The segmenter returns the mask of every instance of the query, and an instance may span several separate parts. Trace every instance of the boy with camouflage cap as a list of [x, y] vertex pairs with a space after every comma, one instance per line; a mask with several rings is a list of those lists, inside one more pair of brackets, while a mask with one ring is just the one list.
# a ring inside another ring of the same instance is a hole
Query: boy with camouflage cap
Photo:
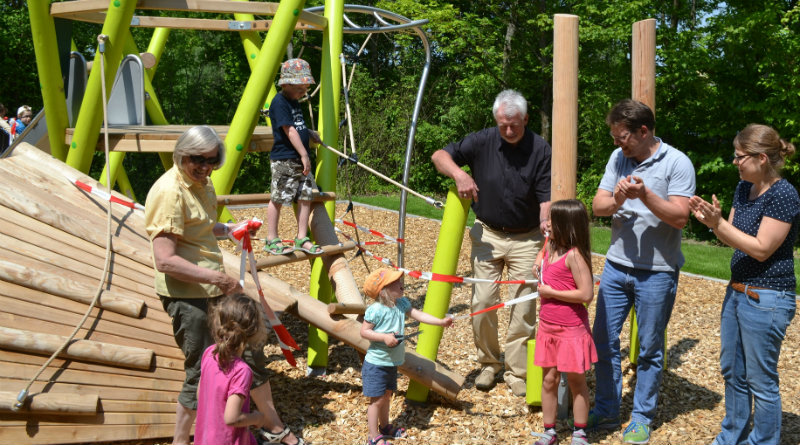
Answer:
[[[309, 155], [309, 139], [320, 142], [317, 133], [307, 127], [298, 100], [305, 95], [310, 85], [315, 83], [308, 63], [301, 59], [290, 59], [282, 64], [278, 84], [281, 88], [280, 93], [275, 96], [269, 107], [269, 115], [273, 130], [274, 144], [270, 154], [272, 179], [271, 184], [271, 199], [267, 209], [267, 240], [264, 250], [277, 255], [290, 253], [296, 249], [315, 255], [322, 253], [321, 247], [311, 242], [308, 236], [308, 225], [313, 188], [317, 189], [311, 170]], [[298, 225], [297, 235], [292, 246], [285, 246], [276, 234], [282, 205], [290, 205], [294, 200], [298, 203], [297, 217]]]

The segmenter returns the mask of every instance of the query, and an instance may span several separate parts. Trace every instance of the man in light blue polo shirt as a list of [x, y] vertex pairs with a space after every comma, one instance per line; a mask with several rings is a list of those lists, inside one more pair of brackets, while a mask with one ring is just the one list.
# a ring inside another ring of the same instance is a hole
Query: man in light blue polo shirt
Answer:
[[619, 334], [631, 307], [636, 311], [640, 347], [631, 421], [622, 436], [625, 443], [648, 443], [650, 434], [650, 424], [655, 416], [664, 360], [664, 335], [675, 300], [679, 271], [684, 262], [680, 248], [681, 230], [689, 218], [689, 199], [695, 192], [695, 173], [692, 163], [686, 155], [654, 136], [655, 119], [652, 110], [642, 102], [626, 99], [615, 105], [606, 117], [612, 138], [619, 147], [612, 154], [592, 204], [594, 216], [612, 216], [612, 237], [599, 289], [593, 333], [597, 349], [595, 408], [590, 414], [588, 428], [613, 428], [619, 426], [622, 383]]

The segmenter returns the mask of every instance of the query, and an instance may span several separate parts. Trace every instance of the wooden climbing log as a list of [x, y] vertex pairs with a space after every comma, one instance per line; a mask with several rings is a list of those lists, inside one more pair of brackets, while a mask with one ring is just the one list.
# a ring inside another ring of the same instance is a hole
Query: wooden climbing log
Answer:
[[72, 393], [42, 393], [30, 395], [26, 398], [22, 406], [19, 411], [13, 411], [14, 406], [17, 402], [18, 393], [4, 391], [0, 391], [0, 412], [19, 412], [20, 414], [63, 415], [68, 415], [72, 416], [81, 415], [96, 415], [98, 410], [99, 396], [90, 394], [79, 395]]
[[[75, 339], [61, 353], [59, 357], [105, 364], [122, 367], [128, 367], [140, 369], [149, 369], [153, 362], [154, 354], [153, 350], [80, 339]], [[30, 353], [49, 355], [56, 351], [68, 338], [64, 336], [40, 333], [4, 327], [0, 327], [0, 348]]]
[[[316, 257], [320, 255], [311, 255], [299, 250], [296, 250], [288, 254], [282, 255], [273, 255], [257, 260], [257, 269], [260, 270], [269, 267], [305, 260]], [[323, 251], [320, 256], [339, 255], [347, 251], [353, 250], [357, 247], [354, 242], [350, 241], [339, 245], [329, 245], [321, 246]]]
[[[242, 205], [265, 204], [270, 202], [272, 194], [266, 193], [260, 194], [249, 194], [227, 195], [217, 195], [217, 201], [218, 205]], [[317, 202], [336, 201], [336, 194], [331, 192], [318, 192], [312, 194], [312, 202]]]
[[332, 303], [328, 303], [328, 314], [364, 314], [366, 309], [366, 305], [360, 304]]

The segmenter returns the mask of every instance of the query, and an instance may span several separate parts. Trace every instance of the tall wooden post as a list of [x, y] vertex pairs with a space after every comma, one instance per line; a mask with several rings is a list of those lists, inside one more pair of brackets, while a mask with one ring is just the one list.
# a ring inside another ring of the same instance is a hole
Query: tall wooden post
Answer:
[[577, 145], [578, 94], [578, 32], [579, 16], [557, 13], [554, 17], [553, 93], [551, 190], [551, 201], [574, 198], [576, 194]]
[[656, 48], [656, 19], [646, 19], [646, 20], [635, 22], [632, 27], [632, 48], [631, 52], [632, 68], [632, 91], [631, 98], [639, 101], [649, 106], [655, 114], [655, 70]]

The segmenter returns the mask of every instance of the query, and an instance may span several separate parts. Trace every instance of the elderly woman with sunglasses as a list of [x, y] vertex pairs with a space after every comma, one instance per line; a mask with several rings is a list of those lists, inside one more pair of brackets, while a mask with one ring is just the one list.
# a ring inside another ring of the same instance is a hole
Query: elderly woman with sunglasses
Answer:
[[[720, 364], [725, 383], [725, 398], [726, 414], [721, 425], [721, 431], [712, 443], [717, 445], [760, 444], [779, 444], [782, 410], [777, 367], [781, 347], [787, 328], [795, 314], [795, 279], [792, 249], [797, 236], [800, 211], [800, 199], [795, 188], [779, 174], [786, 159], [796, 151], [794, 145], [782, 139], [774, 129], [766, 125], [750, 124], [736, 136], [733, 143], [735, 150], [733, 162], [737, 167], [741, 179], [734, 194], [733, 207], [727, 220], [721, 217], [720, 203], [713, 194], [711, 204], [697, 196], [690, 198], [690, 207], [697, 219], [710, 228], [721, 241], [735, 249], [731, 262], [731, 278], [722, 306], [720, 335], [721, 339]], [[754, 404], [752, 427], [749, 421]]]
[[[207, 309], [223, 296], [242, 291], [237, 279], [224, 273], [221, 253], [216, 238], [225, 236], [229, 229], [227, 225], [216, 222], [217, 207], [215, 190], [209, 179], [212, 170], [219, 168], [225, 161], [225, 148], [223, 142], [214, 130], [207, 126], [196, 126], [186, 131], [177, 141], [173, 154], [173, 166], [156, 181], [148, 193], [145, 210], [146, 229], [151, 242], [156, 273], [155, 288], [165, 310], [172, 318], [175, 339], [185, 356], [185, 380], [178, 398], [173, 444], [188, 445], [197, 407], [197, 388], [200, 376], [201, 357], [205, 349], [214, 343], [207, 322]], [[243, 359], [254, 370], [250, 396], [263, 416], [262, 428], [256, 433], [265, 439], [288, 444], [303, 443], [282, 423], [274, 406], [262, 347], [244, 352]]]

